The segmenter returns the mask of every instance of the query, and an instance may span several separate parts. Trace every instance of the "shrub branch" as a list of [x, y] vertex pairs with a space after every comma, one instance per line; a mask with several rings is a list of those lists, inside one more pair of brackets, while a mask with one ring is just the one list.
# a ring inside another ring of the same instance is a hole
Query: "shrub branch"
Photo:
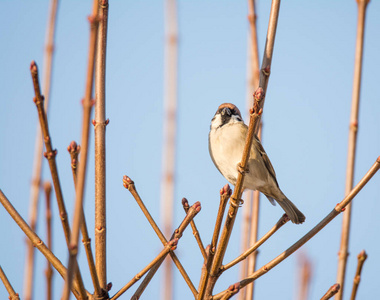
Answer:
[[[69, 225], [67, 213], [64, 202], [57, 168], [56, 161], [57, 150], [53, 150], [51, 139], [48, 126], [47, 116], [43, 104], [44, 98], [41, 94], [40, 89], [38, 74], [38, 69], [36, 64], [33, 60], [30, 67], [32, 78], [35, 94], [34, 101], [36, 105], [37, 109], [42, 132], [43, 138], [45, 145], [46, 151], [44, 155], [48, 160], [53, 182], [53, 184], [60, 214], [60, 217], [64, 232], [67, 246], [70, 248], [69, 244], [71, 235]], [[85, 299], [86, 295], [82, 279], [79, 268], [77, 268], [76, 275], [80, 289], [81, 296]]]
[[100, 18], [96, 51], [95, 86], [95, 119], [93, 119], [95, 140], [95, 246], [96, 268], [101, 288], [105, 290], [107, 286], [106, 261], [106, 126], [110, 120], [106, 120], [106, 103], [105, 99], [106, 81], [106, 53], [107, 37], [108, 15], [108, 0], [100, 0], [99, 16]]
[[168, 253], [174, 251], [177, 247], [178, 242], [186, 228], [200, 210], [201, 208], [200, 203], [196, 202], [194, 205], [189, 208], [186, 216], [178, 228], [174, 232], [169, 242], [165, 246], [158, 256], [150, 263], [140, 272], [116, 294], [110, 300], [115, 300], [123, 294], [127, 290], [136, 282], [149, 271], [152, 267], [161, 262], [161, 263]]
[[0, 267], [0, 278], [2, 281], [9, 295], [9, 299], [12, 300], [20, 300], [18, 293], [15, 292], [13, 288], [6, 275], [1, 266]]
[[[137, 192], [134, 182], [127, 176], [123, 176], [123, 184], [126, 189], [128, 189], [134, 198], [147, 219], [149, 223], [159, 238], [164, 247], [168, 242], [162, 232], [159, 228], [151, 215]], [[170, 255], [173, 261], [176, 266], [195, 297], [197, 297], [198, 293], [187, 273], [174, 252], [169, 252]]]
[[[356, 150], [358, 123], [358, 119], [360, 95], [362, 65], [363, 53], [364, 31], [366, 8], [369, 0], [357, 0], [358, 8], [357, 34], [356, 39], [356, 45], [355, 58], [352, 100], [348, 146], [347, 166], [346, 175], [346, 183], [345, 194], [347, 195], [352, 189], [354, 181], [354, 173]], [[340, 247], [338, 259], [337, 282], [341, 287], [336, 297], [337, 300], [341, 300], [343, 296], [344, 285], [348, 252], [349, 239], [351, 219], [351, 205], [348, 205], [346, 211], [343, 215]]]
[[[30, 227], [19, 214], [10, 202], [6, 197], [0, 189], [0, 201], [10, 216], [13, 218], [16, 223], [25, 234], [29, 238], [32, 243], [45, 257], [52, 265], [63, 278], [66, 276], [67, 270], [63, 265], [59, 259], [52, 253], [39, 237]], [[80, 299], [78, 279], [76, 277], [73, 283], [72, 291], [76, 298]]]
[[332, 285], [328, 290], [326, 293], [320, 300], [327, 300], [333, 297], [340, 289], [340, 285], [336, 283], [337, 284]]
[[354, 279], [352, 291], [350, 300], [355, 300], [359, 284], [361, 279], [361, 275], [362, 269], [364, 263], [367, 258], [367, 254], [366, 254], [365, 250], [362, 250], [357, 257], [358, 260], [356, 272]]
[[94, 79], [95, 53], [97, 41], [97, 35], [99, 19], [98, 14], [99, 0], [93, 0], [93, 9], [92, 14], [89, 18], [90, 28], [90, 33], [88, 59], [87, 70], [87, 75], [85, 89], [85, 95], [83, 101], [82, 135], [81, 142], [81, 163], [78, 169], [78, 174], [76, 186], [75, 205], [73, 217], [72, 230], [72, 234], [70, 239], [69, 256], [67, 277], [65, 281], [65, 286], [63, 295], [63, 299], [66, 300], [69, 298], [69, 291], [73, 276], [73, 272], [77, 268], [76, 263], [76, 258], [78, 251], [79, 232], [81, 227], [83, 212], [83, 203], [85, 182], [87, 165], [89, 142], [89, 131], [92, 107], [93, 106], [92, 95]]
[[[246, 286], [254, 281], [258, 278], [265, 274], [284, 260], [297, 250], [314, 236], [339, 214], [344, 211], [346, 207], [352, 200], [368, 182], [380, 168], [380, 155], [370, 169], [359, 182], [343, 200], [335, 206], [335, 208], [321, 221], [312, 229], [300, 239], [290, 247], [274, 259], [262, 267], [258, 270], [254, 272], [249, 276], [239, 282], [241, 288]], [[226, 291], [216, 294], [212, 299], [214, 300], [221, 299]]]

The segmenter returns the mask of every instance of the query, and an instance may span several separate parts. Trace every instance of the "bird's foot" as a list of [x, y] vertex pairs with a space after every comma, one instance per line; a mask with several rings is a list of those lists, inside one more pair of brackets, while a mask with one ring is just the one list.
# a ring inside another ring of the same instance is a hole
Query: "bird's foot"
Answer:
[[248, 166], [244, 169], [239, 162], [237, 165], [237, 169], [239, 173], [243, 174], [245, 173], [249, 173], [249, 169]]
[[231, 196], [230, 202], [231, 206], [236, 207], [240, 207], [244, 204], [244, 200], [243, 199], [239, 199], [233, 198]]

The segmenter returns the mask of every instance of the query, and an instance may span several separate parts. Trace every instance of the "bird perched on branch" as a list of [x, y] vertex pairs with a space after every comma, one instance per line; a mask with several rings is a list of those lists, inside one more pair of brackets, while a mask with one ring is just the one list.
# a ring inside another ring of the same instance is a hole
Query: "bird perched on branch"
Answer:
[[[248, 128], [244, 123], [239, 110], [236, 106], [230, 103], [225, 103], [219, 106], [211, 122], [209, 137], [209, 149], [210, 155], [215, 165], [223, 176], [232, 184], [236, 185], [238, 174], [238, 167], [242, 157], [248, 130]], [[254, 135], [251, 149], [244, 181], [243, 185], [243, 189], [257, 190], [264, 194], [274, 206], [276, 201], [283, 209], [293, 223], [298, 224], [305, 222], [305, 216], [298, 209], [283, 193], [279, 187], [274, 169], [259, 139]]]

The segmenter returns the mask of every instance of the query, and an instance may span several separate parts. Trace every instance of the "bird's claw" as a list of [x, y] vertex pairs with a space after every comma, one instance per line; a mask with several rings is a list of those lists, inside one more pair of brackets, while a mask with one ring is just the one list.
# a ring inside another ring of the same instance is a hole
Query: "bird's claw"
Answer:
[[238, 163], [237, 168], [238, 172], [242, 174], [247, 173], [249, 173], [249, 170], [248, 165], [245, 169], [240, 165], [242, 164]]
[[243, 199], [239, 199], [233, 198], [231, 196], [230, 202], [231, 206], [236, 207], [240, 207], [244, 204], [244, 200]]

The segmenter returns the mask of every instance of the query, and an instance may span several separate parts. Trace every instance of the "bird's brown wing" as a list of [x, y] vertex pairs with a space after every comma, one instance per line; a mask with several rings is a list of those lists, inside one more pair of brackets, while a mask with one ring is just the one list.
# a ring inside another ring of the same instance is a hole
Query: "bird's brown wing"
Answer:
[[256, 145], [259, 152], [264, 162], [264, 163], [270, 174], [274, 180], [278, 188], [279, 186], [276, 178], [276, 174], [274, 169], [260, 141], [256, 135], [254, 133], [254, 137], [253, 141]]

